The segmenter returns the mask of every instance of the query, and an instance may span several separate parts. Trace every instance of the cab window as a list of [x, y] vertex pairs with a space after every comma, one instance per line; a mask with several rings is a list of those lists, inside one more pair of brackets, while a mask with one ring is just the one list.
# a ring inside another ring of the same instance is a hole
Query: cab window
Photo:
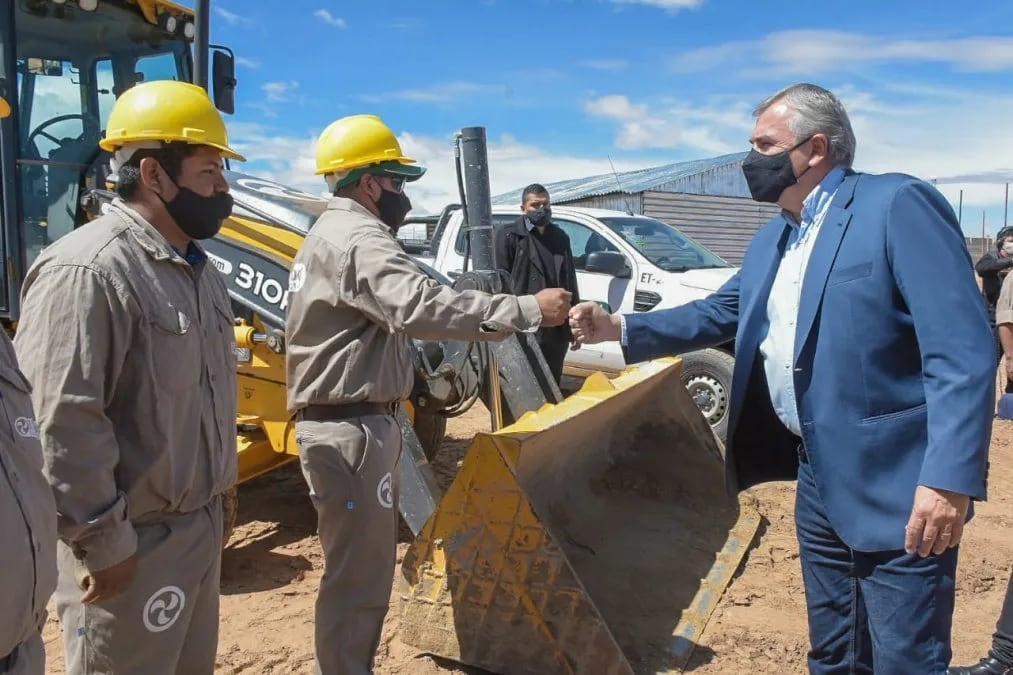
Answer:
[[568, 236], [575, 269], [585, 271], [588, 254], [598, 251], [619, 251], [614, 245], [601, 235], [590, 228], [579, 223], [554, 218], [552, 222], [563, 230]]

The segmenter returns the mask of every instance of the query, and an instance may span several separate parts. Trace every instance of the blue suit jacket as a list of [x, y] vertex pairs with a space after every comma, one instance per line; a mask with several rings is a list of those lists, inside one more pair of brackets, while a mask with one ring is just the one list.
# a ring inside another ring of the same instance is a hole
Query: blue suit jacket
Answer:
[[[866, 551], [901, 549], [916, 485], [921, 484], [984, 499], [994, 401], [995, 345], [964, 238], [951, 207], [933, 187], [908, 175], [874, 175], [849, 172], [840, 186], [818, 234], [804, 278], [795, 343], [794, 380], [804, 443], [830, 523], [850, 548]], [[736, 340], [736, 358], [730, 403], [726, 466], [729, 489], [734, 492], [768, 480], [788, 480], [796, 478], [798, 441], [774, 415], [758, 348], [767, 331], [767, 300], [790, 229], [784, 216], [769, 221], [752, 240], [739, 272], [710, 297], [673, 309], [626, 316], [628, 355], [632, 363]]]

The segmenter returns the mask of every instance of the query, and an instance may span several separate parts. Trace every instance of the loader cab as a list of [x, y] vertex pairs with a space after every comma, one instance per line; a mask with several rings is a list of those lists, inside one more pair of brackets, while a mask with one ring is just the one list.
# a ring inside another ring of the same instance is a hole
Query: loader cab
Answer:
[[0, 223], [3, 251], [0, 290], [0, 318], [16, 319], [18, 294], [25, 273], [44, 248], [76, 228], [97, 212], [96, 196], [106, 189], [109, 155], [97, 147], [115, 99], [134, 84], [154, 80], [192, 81], [191, 41], [194, 31], [193, 19], [181, 7], [159, 0], [0, 0], [0, 96], [10, 103], [12, 115], [0, 121], [0, 157], [2, 196]]

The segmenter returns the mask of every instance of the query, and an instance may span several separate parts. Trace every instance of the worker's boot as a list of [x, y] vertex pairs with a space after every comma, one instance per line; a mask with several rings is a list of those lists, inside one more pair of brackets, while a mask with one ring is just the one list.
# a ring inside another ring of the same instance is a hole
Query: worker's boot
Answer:
[[987, 657], [980, 660], [978, 664], [972, 666], [956, 667], [950, 667], [947, 671], [947, 675], [1013, 675], [1013, 667], [1005, 665], [1001, 662], [991, 657]]

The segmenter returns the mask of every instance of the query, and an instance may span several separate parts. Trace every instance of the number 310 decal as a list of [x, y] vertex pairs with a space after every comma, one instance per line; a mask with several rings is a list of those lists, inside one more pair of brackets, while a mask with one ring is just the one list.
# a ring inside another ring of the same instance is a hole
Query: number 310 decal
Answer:
[[269, 303], [284, 311], [287, 307], [288, 297], [288, 291], [278, 280], [265, 276], [262, 272], [243, 262], [238, 262], [235, 282], [238, 287], [245, 290], [249, 290]]

